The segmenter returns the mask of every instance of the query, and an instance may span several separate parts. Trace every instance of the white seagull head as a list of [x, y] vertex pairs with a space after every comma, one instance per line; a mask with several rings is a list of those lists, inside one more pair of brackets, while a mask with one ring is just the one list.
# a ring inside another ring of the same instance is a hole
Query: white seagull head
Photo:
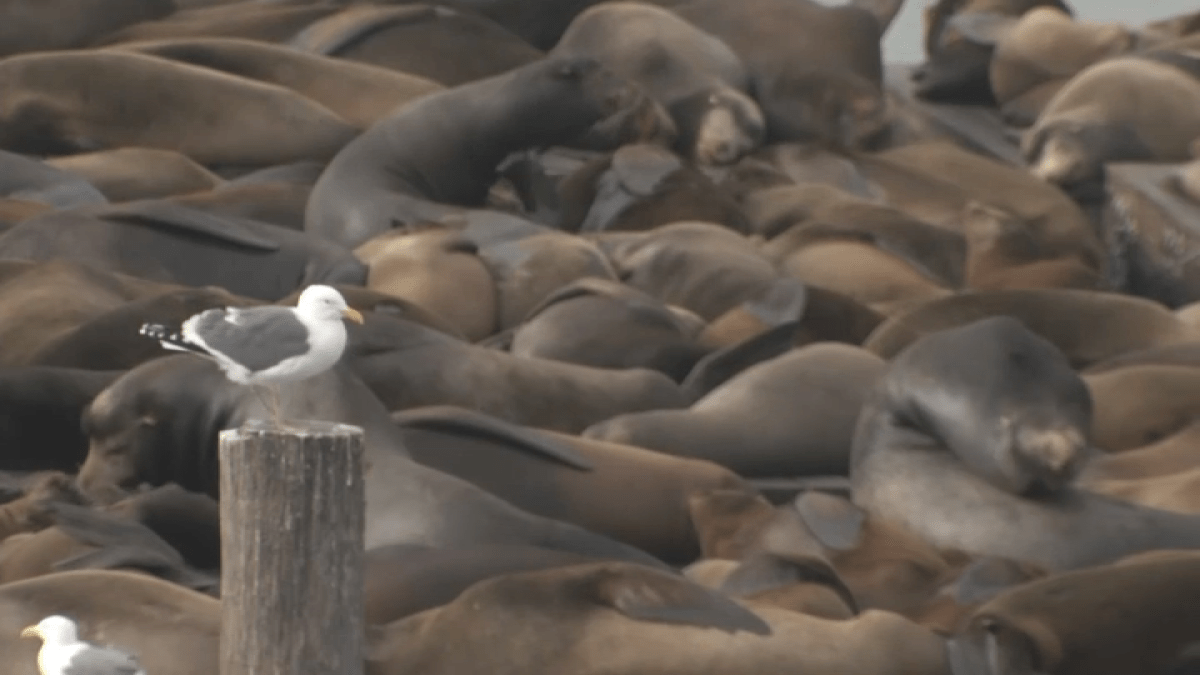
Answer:
[[25, 628], [20, 632], [21, 637], [40, 637], [44, 643], [57, 645], [70, 644], [77, 642], [77, 630], [75, 622], [65, 616], [57, 615], [52, 615], [43, 619], [37, 624]]
[[335, 289], [326, 285], [310, 285], [302, 292], [297, 301], [297, 311], [311, 318], [323, 321], [339, 320], [343, 318], [362, 324], [364, 319], [359, 312], [349, 307], [341, 294]]

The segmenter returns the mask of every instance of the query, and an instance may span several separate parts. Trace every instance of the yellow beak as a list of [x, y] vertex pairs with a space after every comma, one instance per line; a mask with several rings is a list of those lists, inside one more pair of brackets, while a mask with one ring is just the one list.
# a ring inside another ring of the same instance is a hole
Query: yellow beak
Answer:
[[20, 635], [22, 638], [41, 637], [40, 632], [35, 624], [22, 629]]
[[363, 324], [363, 317], [360, 312], [352, 308], [348, 308], [342, 311], [343, 317], [358, 324]]

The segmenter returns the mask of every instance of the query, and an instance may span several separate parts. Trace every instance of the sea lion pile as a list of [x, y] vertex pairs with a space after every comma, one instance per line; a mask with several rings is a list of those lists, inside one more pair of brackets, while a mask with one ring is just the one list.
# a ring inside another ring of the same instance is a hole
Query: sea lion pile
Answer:
[[133, 654], [151, 675], [216, 674], [221, 590], [217, 433], [267, 415], [261, 400], [200, 356], [169, 353], [137, 331], [146, 322], [172, 328], [204, 309], [292, 303], [309, 284], [332, 284], [362, 316], [337, 367], [291, 387], [285, 417], [355, 424], [366, 430], [366, 672], [370, 675], [1163, 675], [1200, 672], [1200, 79], [1200, 12], [1132, 26], [1083, 21], [1061, 0], [929, 0], [924, 64], [884, 65], [879, 42], [904, 0], [431, 0], [45, 0], [0, 3], [0, 658], [0, 675], [36, 675], [35, 644], [19, 632], [53, 614], [76, 621], [80, 637]]

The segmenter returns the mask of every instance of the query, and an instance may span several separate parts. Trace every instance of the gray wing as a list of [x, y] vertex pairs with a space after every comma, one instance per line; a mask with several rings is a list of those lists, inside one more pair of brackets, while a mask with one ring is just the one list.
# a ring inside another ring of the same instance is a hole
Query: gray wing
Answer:
[[257, 307], [247, 309], [230, 308], [226, 310], [215, 309], [206, 311], [196, 316], [192, 328], [197, 337], [203, 340], [208, 350], [218, 352], [252, 371], [260, 371], [271, 367], [286, 359], [304, 354], [309, 351], [308, 330], [289, 307]]
[[143, 672], [137, 659], [131, 655], [117, 650], [90, 645], [88, 649], [77, 653], [62, 671], [62, 675], [136, 675]]

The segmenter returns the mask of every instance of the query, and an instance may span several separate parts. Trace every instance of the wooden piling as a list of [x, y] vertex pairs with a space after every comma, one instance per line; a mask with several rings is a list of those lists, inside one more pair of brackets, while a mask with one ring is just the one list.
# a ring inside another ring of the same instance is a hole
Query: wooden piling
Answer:
[[222, 567], [222, 609], [220, 675], [362, 675], [364, 648], [363, 568], [365, 513], [363, 470], [364, 436], [360, 427], [318, 422], [294, 422], [284, 431], [254, 420], [243, 427], [221, 432], [219, 454]]

